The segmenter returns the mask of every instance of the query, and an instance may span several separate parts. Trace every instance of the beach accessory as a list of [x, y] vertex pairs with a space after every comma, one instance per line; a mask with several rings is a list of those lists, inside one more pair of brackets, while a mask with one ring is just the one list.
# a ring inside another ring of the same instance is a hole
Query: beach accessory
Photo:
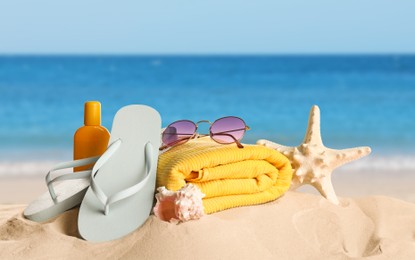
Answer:
[[155, 187], [158, 152], [157, 148], [160, 146], [160, 137], [161, 121], [159, 113], [151, 107], [140, 105], [130, 105], [119, 110], [114, 118], [111, 132], [110, 145], [105, 153], [101, 156], [92, 169], [91, 184], [85, 195], [80, 207], [78, 221], [78, 229], [81, 236], [87, 240], [97, 242], [113, 240], [129, 234], [143, 224], [149, 216], [153, 203]]
[[[46, 176], [45, 180], [48, 188], [48, 191], [30, 203], [24, 211], [23, 214], [27, 219], [38, 222], [46, 221], [80, 204], [90, 183], [91, 170], [89, 170], [66, 174], [58, 176], [52, 179], [51, 175], [56, 171], [76, 167], [93, 164], [98, 160], [99, 156], [97, 156], [58, 164], [51, 169]], [[55, 184], [60, 181], [62, 183]]]
[[164, 145], [160, 149], [160, 150], [180, 144], [182, 144], [192, 139], [196, 139], [199, 137], [208, 136], [205, 134], [201, 135], [197, 133], [198, 125], [201, 123], [210, 123], [209, 135], [215, 142], [222, 144], [227, 144], [236, 143], [239, 148], [243, 148], [243, 146], [240, 142], [246, 131], [250, 129], [241, 118], [233, 116], [226, 116], [218, 119], [212, 123], [207, 120], [202, 120], [195, 123], [189, 120], [180, 120], [172, 123], [166, 127], [162, 134], [162, 141]]
[[[96, 101], [89, 101], [85, 102], [84, 109], [84, 126], [78, 129], [74, 135], [74, 160], [76, 160], [94, 156], [99, 156], [104, 153], [108, 146], [110, 135], [107, 129], [101, 125], [101, 106], [100, 102]], [[77, 171], [90, 170], [93, 166], [93, 164], [80, 167], [75, 167], [74, 171], [79, 172]]]
[[165, 188], [164, 186], [157, 188], [158, 193], [155, 196], [157, 201], [155, 206], [153, 209], [154, 215], [160, 219], [166, 221], [173, 223], [185, 222], [191, 220], [195, 220], [200, 218], [204, 215], [203, 204], [202, 200], [205, 196], [198, 187], [194, 185], [189, 183], [177, 191], [172, 191]]
[[342, 165], [358, 159], [371, 153], [370, 147], [360, 147], [338, 150], [336, 150], [325, 147], [322, 141], [320, 129], [320, 111], [319, 107], [315, 105], [311, 109], [309, 117], [308, 126], [303, 143], [297, 147], [291, 147], [285, 146], [266, 140], [258, 140], [257, 144], [263, 145], [274, 149], [281, 152], [289, 158], [294, 168], [294, 175], [291, 188], [292, 190], [306, 184], [310, 184], [318, 190], [322, 196], [337, 205], [339, 202], [334, 190], [331, 180], [331, 174], [334, 169]]
[[234, 146], [225, 146], [212, 141], [208, 136], [181, 145], [179, 149], [171, 149], [163, 153], [159, 157], [157, 176], [157, 187], [163, 187], [172, 191], [177, 191], [189, 183], [198, 187], [205, 196], [203, 200], [204, 212], [208, 214], [235, 207], [259, 204], [275, 200], [287, 191], [291, 183], [292, 175], [292, 167], [287, 157], [272, 149], [256, 145], [245, 145], [244, 150]]

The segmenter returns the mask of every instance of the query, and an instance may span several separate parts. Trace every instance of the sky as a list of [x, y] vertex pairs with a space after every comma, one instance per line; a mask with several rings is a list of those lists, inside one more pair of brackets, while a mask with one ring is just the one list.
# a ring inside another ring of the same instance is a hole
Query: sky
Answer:
[[214, 0], [204, 1], [196, 0], [166, 1], [154, 0], [150, 1], [132, 0], [114, 1], [92, 0], [73, 0], [67, 1], [45, 0], [28, 1], [18, 0], [0, 0], [0, 54], [261, 54], [382, 53], [415, 53], [415, 0], [350, 0], [344, 1], [322, 0], [292, 0], [288, 1], [266, 0], [251, 1], [239, 0]]

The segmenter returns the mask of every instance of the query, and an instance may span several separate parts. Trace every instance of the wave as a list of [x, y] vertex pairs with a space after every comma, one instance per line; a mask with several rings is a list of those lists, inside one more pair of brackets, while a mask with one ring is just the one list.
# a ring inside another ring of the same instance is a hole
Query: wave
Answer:
[[345, 165], [341, 168], [342, 170], [357, 171], [395, 171], [393, 172], [400, 171], [415, 171], [415, 155], [378, 155], [376, 156], [371, 156]]

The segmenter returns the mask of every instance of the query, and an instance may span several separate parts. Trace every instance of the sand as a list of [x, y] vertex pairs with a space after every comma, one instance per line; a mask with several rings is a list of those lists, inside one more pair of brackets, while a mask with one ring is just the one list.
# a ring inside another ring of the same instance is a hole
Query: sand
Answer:
[[91, 243], [80, 239], [77, 230], [77, 209], [71, 210], [44, 224], [40, 224], [26, 220], [21, 215], [24, 205], [0, 205], [0, 259], [19, 259], [58, 258], [77, 259], [81, 258], [138, 259], [343, 259], [358, 258], [381, 259], [415, 259], [415, 204], [383, 196], [370, 196], [357, 199], [341, 198], [341, 206], [336, 206], [316, 195], [297, 192], [288, 192], [285, 196], [271, 203], [256, 206], [236, 208], [206, 216], [199, 220], [176, 225], [161, 221], [153, 216], [138, 230], [119, 240], [103, 243]]
[[149, 218], [145, 225], [123, 239], [111, 242], [95, 244], [80, 239], [77, 230], [77, 209], [71, 210], [44, 224], [35, 223], [24, 219], [21, 214], [26, 204], [45, 191], [44, 174], [55, 162], [0, 163], [0, 259], [49, 259], [53, 258], [134, 259], [348, 259], [415, 259], [415, 179], [414, 156], [405, 161], [400, 158], [394, 163], [382, 158], [375, 161], [351, 164], [340, 168], [333, 173], [333, 184], [337, 193], [341, 198], [341, 206], [332, 205], [320, 196], [316, 196], [316, 191], [310, 187], [303, 187], [299, 190], [307, 193], [289, 192], [277, 201], [262, 205], [232, 209], [206, 216], [199, 220], [176, 225], [160, 221], [153, 216]]

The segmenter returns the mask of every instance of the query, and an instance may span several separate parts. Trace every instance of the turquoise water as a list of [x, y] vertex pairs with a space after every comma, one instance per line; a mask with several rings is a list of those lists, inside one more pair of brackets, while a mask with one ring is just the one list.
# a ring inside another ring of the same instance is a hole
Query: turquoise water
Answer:
[[0, 56], [0, 151], [3, 157], [8, 155], [3, 151], [19, 151], [56, 149], [71, 150], [72, 134], [83, 124], [83, 103], [87, 100], [100, 100], [103, 107], [103, 125], [110, 129], [114, 114], [122, 106], [134, 103], [147, 104], [157, 109], [162, 116], [163, 126], [177, 119], [211, 120], [228, 115], [241, 116], [252, 129], [246, 135], [244, 141], [249, 143], [261, 138], [266, 138], [288, 145], [295, 145], [301, 142], [306, 128], [309, 111], [313, 104], [318, 104], [321, 110], [323, 140], [328, 147], [343, 148], [359, 145], [370, 145], [376, 153], [401, 152], [415, 152], [415, 56], [218, 56], [208, 57], [186, 56], [80, 56]]

